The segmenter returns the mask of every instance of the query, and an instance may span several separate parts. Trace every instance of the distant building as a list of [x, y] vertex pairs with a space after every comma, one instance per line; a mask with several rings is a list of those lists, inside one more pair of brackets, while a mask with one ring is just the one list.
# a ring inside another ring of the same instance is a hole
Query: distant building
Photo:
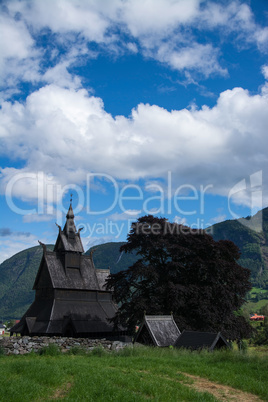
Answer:
[[172, 315], [168, 316], [164, 315], [154, 316], [145, 315], [143, 320], [134, 339], [134, 341], [142, 344], [163, 347], [175, 345], [174, 344], [180, 334], [180, 332], [174, 320]]
[[229, 348], [229, 345], [227, 341], [220, 332], [216, 333], [209, 332], [189, 331], [183, 331], [176, 341], [175, 343], [175, 347], [180, 348], [184, 348], [193, 350], [206, 349], [213, 351], [214, 349]]
[[250, 320], [253, 321], [264, 321], [265, 317], [264, 315], [259, 315], [255, 313], [255, 314], [250, 317]]
[[41, 243], [43, 247], [43, 255], [33, 288], [35, 292], [35, 300], [21, 319], [19, 323], [15, 324], [10, 330], [11, 334], [16, 333], [23, 335], [70, 336], [77, 337], [106, 338], [123, 339], [127, 334], [124, 328], [120, 327], [115, 330], [110, 320], [117, 313], [117, 307], [112, 298], [112, 292], [106, 290], [105, 281], [110, 273], [109, 269], [96, 269], [93, 262], [93, 253], [89, 256], [83, 254], [84, 250], [80, 237], [80, 232], [76, 230], [71, 202], [66, 218], [66, 222], [63, 231], [59, 225], [59, 232], [53, 252], [48, 251], [45, 245]]
[[5, 334], [5, 330], [6, 328], [4, 324], [0, 324], [0, 335], [4, 335]]

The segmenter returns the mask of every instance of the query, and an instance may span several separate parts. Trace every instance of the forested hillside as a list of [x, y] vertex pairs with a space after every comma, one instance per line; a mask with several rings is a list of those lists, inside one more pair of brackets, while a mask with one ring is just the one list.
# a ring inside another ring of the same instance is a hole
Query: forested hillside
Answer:
[[[207, 230], [211, 233], [215, 240], [227, 239], [232, 241], [240, 248], [241, 254], [239, 262], [242, 266], [251, 270], [251, 276], [253, 285], [260, 287], [267, 288], [268, 290], [268, 208], [265, 208], [251, 218], [225, 221], [214, 225]], [[259, 228], [262, 222], [263, 231], [258, 231], [254, 230]]]
[[127, 268], [133, 264], [137, 259], [136, 253], [130, 254], [120, 253], [120, 248], [125, 242], [110, 242], [90, 248], [85, 254], [90, 254], [91, 250], [94, 250], [93, 257], [94, 263], [96, 268], [100, 268], [104, 269], [106, 268], [110, 268], [111, 273], [116, 273]]
[[[26, 310], [34, 298], [34, 292], [32, 289], [37, 271], [42, 257], [43, 251], [42, 246], [36, 246], [20, 252], [0, 264], [0, 319], [11, 318], [18, 318], [25, 313]], [[47, 245], [48, 249], [53, 249], [54, 245]]]

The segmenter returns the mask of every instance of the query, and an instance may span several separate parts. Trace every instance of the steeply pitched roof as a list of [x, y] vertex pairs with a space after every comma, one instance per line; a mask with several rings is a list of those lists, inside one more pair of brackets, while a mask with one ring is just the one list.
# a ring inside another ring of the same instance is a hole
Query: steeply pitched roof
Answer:
[[135, 338], [134, 342], [149, 344], [153, 344], [156, 346], [161, 346], [161, 347], [173, 345], [177, 339], [180, 334], [180, 332], [174, 320], [172, 315], [168, 316], [151, 316], [145, 315], [143, 321]]
[[[101, 290], [95, 268], [90, 257], [85, 255], [80, 255], [80, 264], [79, 268], [73, 268], [65, 267], [64, 260], [65, 256], [54, 252], [46, 252], [40, 266], [33, 289], [37, 289], [43, 287], [43, 280], [46, 280], [47, 283], [51, 283], [53, 288], [60, 289]], [[44, 279], [45, 275], [48, 278]]]
[[60, 230], [59, 233], [58, 238], [55, 245], [54, 251], [69, 251], [83, 253], [84, 249], [81, 241], [79, 233], [75, 233], [73, 238], [71, 240], [65, 232]]
[[181, 335], [178, 338], [175, 344], [175, 347], [181, 348], [188, 348], [194, 350], [206, 348], [212, 351], [214, 348], [229, 347], [228, 343], [221, 333], [202, 332], [194, 331], [183, 331]]

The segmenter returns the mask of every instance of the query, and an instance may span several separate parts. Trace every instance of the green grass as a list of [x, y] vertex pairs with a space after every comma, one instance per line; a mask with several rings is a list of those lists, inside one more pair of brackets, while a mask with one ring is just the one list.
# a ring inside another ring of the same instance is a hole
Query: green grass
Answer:
[[1, 374], [0, 379], [1, 399], [14, 402], [37, 401], [47, 401], [53, 398], [68, 401], [144, 401], [149, 399], [157, 401], [217, 401], [214, 397], [205, 392], [198, 392], [190, 388], [186, 384], [192, 381], [182, 373], [188, 373], [196, 375], [252, 393], [267, 401], [268, 397], [268, 359], [262, 356], [249, 354], [242, 354], [236, 351], [197, 352], [179, 351], [175, 349], [135, 348], [112, 353], [100, 353], [95, 351], [86, 355], [72, 354], [50, 355], [46, 354], [40, 355], [33, 354], [21, 356], [0, 356]]

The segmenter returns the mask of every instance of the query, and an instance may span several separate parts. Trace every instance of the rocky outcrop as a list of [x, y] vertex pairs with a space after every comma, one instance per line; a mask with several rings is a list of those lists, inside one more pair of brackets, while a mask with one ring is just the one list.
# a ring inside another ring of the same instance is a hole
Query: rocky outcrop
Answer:
[[125, 343], [118, 341], [112, 341], [104, 339], [96, 339], [82, 338], [60, 337], [38, 337], [36, 336], [32, 337], [26, 336], [20, 337], [13, 336], [15, 337], [0, 337], [0, 345], [4, 350], [5, 354], [10, 355], [21, 355], [26, 354], [32, 352], [38, 352], [41, 348], [47, 347], [51, 344], [55, 344], [59, 349], [63, 353], [67, 353], [71, 348], [78, 347], [86, 351], [90, 351], [96, 348], [100, 347], [108, 351], [115, 350], [119, 350], [127, 346], [131, 346], [133, 343]]

